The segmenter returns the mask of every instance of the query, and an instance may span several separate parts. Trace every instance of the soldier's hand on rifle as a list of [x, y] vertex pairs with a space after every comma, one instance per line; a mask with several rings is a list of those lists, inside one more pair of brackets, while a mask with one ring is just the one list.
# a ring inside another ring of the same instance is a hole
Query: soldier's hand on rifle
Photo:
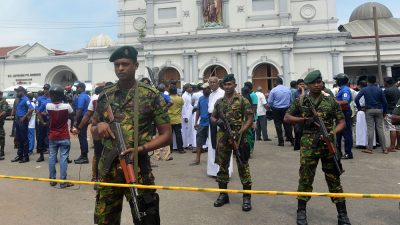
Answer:
[[304, 124], [306, 127], [310, 127], [314, 125], [316, 126], [317, 124], [315, 118], [316, 117], [310, 117], [312, 118], [306, 117], [304, 119]]
[[217, 125], [221, 130], [225, 130], [225, 124], [222, 119], [218, 119], [217, 121]]
[[115, 136], [110, 127], [108, 123], [102, 122], [101, 122], [97, 124], [96, 128], [98, 137], [102, 139], [106, 139], [112, 137], [110, 138], [115, 139]]

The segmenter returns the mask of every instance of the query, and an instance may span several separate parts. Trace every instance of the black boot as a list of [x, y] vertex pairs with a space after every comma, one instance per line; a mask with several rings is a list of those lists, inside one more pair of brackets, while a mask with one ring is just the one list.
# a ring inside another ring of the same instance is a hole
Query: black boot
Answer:
[[30, 161], [28, 156], [24, 156], [24, 158], [23, 156], [19, 162], [20, 163], [25, 163]]
[[[243, 194], [243, 199], [242, 210], [245, 211], [250, 211], [252, 209], [251, 200], [251, 195], [249, 194]], [[243, 190], [251, 190], [251, 185], [243, 185]]]
[[[229, 197], [227, 193], [220, 193], [219, 197], [218, 198], [214, 203], [214, 207], [220, 207], [224, 205], [229, 203]], [[219, 185], [219, 189], [227, 189], [227, 183], [218, 183]]]
[[350, 221], [347, 214], [346, 203], [344, 202], [339, 202], [341, 203], [337, 203], [336, 206], [338, 214], [338, 225], [351, 225]]
[[297, 217], [297, 225], [308, 225], [306, 213], [306, 206], [307, 202], [303, 200], [298, 200], [298, 204]]
[[0, 147], [0, 160], [4, 160], [5, 159], [4, 156], [4, 145]]
[[44, 157], [42, 152], [40, 155], [40, 156], [36, 161], [36, 162], [40, 162], [44, 161]]

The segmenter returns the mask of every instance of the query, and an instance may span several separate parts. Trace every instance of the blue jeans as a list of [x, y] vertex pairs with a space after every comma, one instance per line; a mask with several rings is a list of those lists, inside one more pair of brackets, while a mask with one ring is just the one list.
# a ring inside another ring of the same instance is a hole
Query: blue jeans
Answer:
[[35, 144], [35, 128], [28, 128], [28, 132], [29, 146], [29, 153], [31, 154], [33, 151]]
[[61, 140], [49, 140], [49, 171], [49, 178], [52, 179], [56, 179], [56, 168], [55, 168], [58, 151], [59, 149], [60, 151], [60, 179], [66, 180], [67, 176], [67, 172], [68, 164], [67, 159], [69, 155], [70, 147], [70, 139], [65, 139]]

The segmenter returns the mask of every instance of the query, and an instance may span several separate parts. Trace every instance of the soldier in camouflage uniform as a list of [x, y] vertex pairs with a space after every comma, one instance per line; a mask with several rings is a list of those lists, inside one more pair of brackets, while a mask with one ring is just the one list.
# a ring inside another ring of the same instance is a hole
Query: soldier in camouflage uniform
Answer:
[[[246, 141], [245, 137], [248, 130], [251, 127], [253, 119], [253, 112], [249, 101], [245, 98], [236, 93], [235, 89], [236, 87], [236, 82], [233, 74], [229, 74], [224, 76], [223, 83], [225, 92], [225, 96], [217, 100], [211, 118], [211, 122], [222, 128], [217, 133], [217, 154], [216, 158], [219, 165], [219, 171], [217, 175], [217, 180], [220, 189], [227, 189], [227, 185], [229, 181], [228, 169], [232, 153], [233, 147], [228, 142], [227, 132], [222, 131], [226, 128], [221, 119], [222, 117], [226, 118], [233, 132], [238, 140], [241, 136], [242, 143]], [[238, 162], [238, 168], [239, 174], [244, 190], [251, 190], [251, 186], [252, 184], [248, 160], [250, 152], [241, 152], [243, 165], [241, 168]], [[220, 207], [229, 202], [229, 196], [225, 193], [220, 193], [219, 197], [214, 203], [214, 207]], [[242, 211], [251, 211], [251, 196], [248, 194], [243, 194], [243, 200]], [[244, 151], [248, 151], [251, 149], [241, 149]]]
[[3, 92], [0, 91], [0, 160], [4, 160], [4, 155], [5, 139], [5, 135], [4, 124], [6, 116], [6, 112], [8, 108], [8, 104], [4, 98], [1, 96], [3, 96]]
[[[327, 129], [332, 135], [331, 140], [334, 144], [334, 134], [342, 132], [346, 126], [343, 113], [333, 97], [322, 95], [322, 79], [320, 71], [316, 70], [308, 74], [304, 80], [307, 85], [310, 92], [304, 96], [296, 99], [287, 112], [284, 121], [293, 124], [303, 124], [304, 128], [303, 135], [301, 138], [300, 167], [299, 174], [300, 176], [298, 190], [300, 192], [312, 192], [314, 178], [317, 166], [320, 159], [322, 163], [322, 169], [325, 174], [325, 178], [330, 192], [337, 193], [342, 193], [343, 189], [340, 181], [340, 177], [334, 172], [334, 168], [333, 155], [328, 150], [324, 142], [320, 140], [320, 136], [319, 128], [316, 124], [310, 106], [313, 104], [319, 116], [324, 122]], [[336, 204], [338, 215], [338, 225], [349, 225], [350, 223], [347, 213], [345, 199], [341, 198], [332, 198], [332, 202]], [[306, 208], [306, 204], [311, 198], [302, 196], [298, 198], [297, 225], [307, 225]]]
[[[113, 148], [113, 134], [108, 123], [110, 116], [106, 111], [110, 105], [116, 122], [120, 122], [126, 144], [128, 151], [124, 153], [133, 152], [134, 142], [133, 138], [134, 136], [134, 102], [135, 88], [139, 88], [138, 92], [140, 101], [139, 104], [139, 159], [138, 184], [154, 185], [154, 178], [151, 167], [148, 152], [168, 145], [171, 137], [171, 130], [164, 100], [157, 90], [148, 85], [135, 80], [135, 72], [138, 67], [137, 58], [137, 52], [135, 48], [128, 46], [123, 46], [116, 50], [110, 57], [110, 62], [114, 63], [115, 72], [119, 79], [117, 84], [106, 87], [99, 97], [96, 110], [92, 121], [93, 123], [92, 132], [95, 138], [102, 140], [104, 147], [103, 154], [99, 163], [99, 177], [101, 182], [121, 183], [125, 183], [123, 172], [119, 163], [118, 157], [112, 159], [108, 154]], [[111, 225], [120, 224], [123, 201], [124, 196], [130, 201], [132, 197], [127, 188], [105, 187], [100, 187], [97, 193], [95, 211], [95, 224], [107, 224]], [[154, 190], [139, 190], [139, 194], [138, 198], [140, 211], [146, 213], [143, 225], [155, 225], [160, 224], [159, 211], [159, 198]], [[150, 128], [153, 122], [156, 125], [159, 135], [153, 139]], [[105, 175], [105, 162], [111, 160], [110, 172]], [[131, 206], [132, 215], [134, 215], [132, 204]], [[136, 218], [132, 218], [135, 224]]]

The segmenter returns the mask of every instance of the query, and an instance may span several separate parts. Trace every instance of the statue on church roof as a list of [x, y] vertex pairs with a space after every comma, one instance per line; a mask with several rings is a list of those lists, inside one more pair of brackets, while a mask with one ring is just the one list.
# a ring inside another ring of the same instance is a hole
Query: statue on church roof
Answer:
[[223, 26], [222, 7], [222, 0], [203, 0], [203, 5], [202, 3], [203, 11], [204, 27], [211, 28], [213, 27], [218, 28]]

